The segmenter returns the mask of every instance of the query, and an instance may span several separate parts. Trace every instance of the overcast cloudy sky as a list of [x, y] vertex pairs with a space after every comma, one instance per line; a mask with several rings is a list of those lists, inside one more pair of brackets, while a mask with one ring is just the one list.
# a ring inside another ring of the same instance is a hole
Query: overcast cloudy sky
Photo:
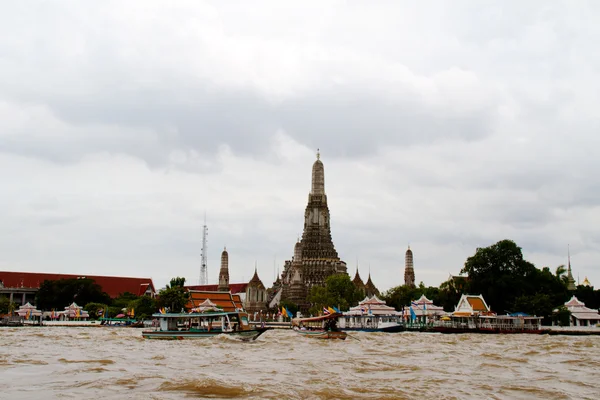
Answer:
[[526, 258], [539, 267], [566, 264], [569, 243], [574, 276], [600, 286], [600, 150], [600, 51], [600, 3], [595, 1], [400, 1], [378, 2], [340, 1], [297, 2], [199, 1], [4, 2], [0, 9], [0, 270], [122, 275], [152, 277], [159, 288], [174, 276], [185, 276], [190, 283], [198, 283], [204, 212], [209, 226], [209, 281], [216, 284], [221, 250], [228, 246], [231, 282], [249, 281], [256, 261], [262, 282], [271, 287], [275, 270], [291, 257], [296, 239], [301, 232], [316, 148], [320, 148], [324, 164], [334, 243], [353, 276], [356, 266], [365, 280], [370, 267], [373, 282], [383, 290], [403, 283], [404, 254], [409, 243], [414, 252], [416, 280], [435, 286], [457, 273], [474, 250], [509, 237], [522, 247]]

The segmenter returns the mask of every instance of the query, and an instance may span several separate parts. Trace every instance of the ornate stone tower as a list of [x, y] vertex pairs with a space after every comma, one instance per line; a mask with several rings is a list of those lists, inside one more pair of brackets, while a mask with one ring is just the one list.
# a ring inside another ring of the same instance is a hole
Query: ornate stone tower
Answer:
[[218, 291], [222, 291], [227, 292], [230, 290], [229, 285], [228, 257], [228, 253], [225, 247], [221, 256], [221, 266], [220, 270], [219, 275]]
[[304, 228], [301, 240], [295, 246], [293, 260], [285, 262], [284, 270], [282, 274], [282, 299], [291, 301], [298, 305], [301, 311], [306, 312], [310, 306], [307, 300], [311, 288], [316, 285], [323, 285], [327, 277], [336, 273], [347, 273], [346, 263], [340, 260], [337, 252], [332, 241], [330, 225], [330, 217], [324, 185], [324, 166], [320, 158], [321, 154], [317, 153], [317, 159], [312, 166], [312, 182], [304, 219]]
[[415, 276], [413, 264], [413, 254], [409, 246], [407, 252], [406, 250], [405, 259], [405, 270], [404, 275], [405, 285], [414, 287], [415, 285]]

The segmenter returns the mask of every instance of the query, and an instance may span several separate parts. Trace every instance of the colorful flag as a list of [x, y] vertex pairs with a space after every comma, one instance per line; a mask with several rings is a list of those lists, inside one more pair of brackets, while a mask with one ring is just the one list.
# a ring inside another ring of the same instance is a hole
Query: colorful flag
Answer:
[[412, 306], [419, 307], [419, 304], [413, 301], [411, 301]]
[[333, 309], [334, 309], [336, 313], [341, 313], [341, 312], [337, 307], [333, 307]]
[[130, 312], [130, 317], [133, 318], [135, 314], [134, 311], [133, 307]]
[[363, 306], [365, 305], [361, 305], [361, 309], [360, 307], [361, 313], [365, 313], [366, 312], [366, 308]]
[[412, 307], [410, 307], [410, 312], [411, 318], [413, 321], [416, 320], [416, 315]]
[[286, 313], [289, 318], [293, 318], [293, 313], [291, 312], [286, 308]]
[[282, 316], [286, 317], [288, 316], [286, 311], [285, 307], [282, 306], [281, 312]]
[[97, 314], [98, 316], [102, 316], [103, 315], [103, 311], [104, 310], [101, 309], [97, 310]]
[[323, 314], [325, 315], [329, 315], [330, 313], [330, 312], [327, 308], [323, 307]]
[[332, 307], [328, 307], [328, 310], [330, 314], [335, 314], [336, 312]]

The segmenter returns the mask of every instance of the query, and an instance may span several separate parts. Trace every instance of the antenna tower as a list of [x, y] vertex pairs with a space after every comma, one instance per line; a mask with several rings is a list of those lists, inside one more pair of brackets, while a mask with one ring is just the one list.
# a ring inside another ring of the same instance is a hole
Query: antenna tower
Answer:
[[206, 215], [205, 215], [203, 228], [202, 233], [203, 231], [202, 237], [201, 260], [201, 264], [199, 282], [200, 285], [208, 285], [207, 268], [207, 243], [208, 229], [206, 223]]

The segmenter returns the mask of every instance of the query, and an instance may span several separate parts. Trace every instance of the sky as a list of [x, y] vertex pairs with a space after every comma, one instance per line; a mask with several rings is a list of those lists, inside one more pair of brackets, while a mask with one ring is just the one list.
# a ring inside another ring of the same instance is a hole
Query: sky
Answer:
[[374, 1], [306, 1], [294, 4], [277, 1], [176, 1], [89, 2], [71, 1], [5, 2], [0, 16], [0, 270], [149, 277], [161, 288], [174, 276], [184, 276], [189, 284], [198, 284], [204, 217], [208, 227], [208, 281], [217, 284], [221, 252], [226, 245], [229, 255], [230, 282], [248, 282], [256, 268], [264, 284], [269, 288], [302, 231], [312, 169], [318, 148], [323, 162], [334, 244], [352, 277], [357, 267], [365, 282], [368, 273], [381, 291], [404, 283], [404, 255], [409, 244], [413, 251], [416, 281], [435, 287], [459, 271], [475, 250], [509, 238], [522, 248], [525, 258], [540, 268], [566, 264], [569, 246], [574, 278], [600, 286], [600, 182], [595, 171], [600, 171], [600, 51], [600, 3], [595, 1]]

